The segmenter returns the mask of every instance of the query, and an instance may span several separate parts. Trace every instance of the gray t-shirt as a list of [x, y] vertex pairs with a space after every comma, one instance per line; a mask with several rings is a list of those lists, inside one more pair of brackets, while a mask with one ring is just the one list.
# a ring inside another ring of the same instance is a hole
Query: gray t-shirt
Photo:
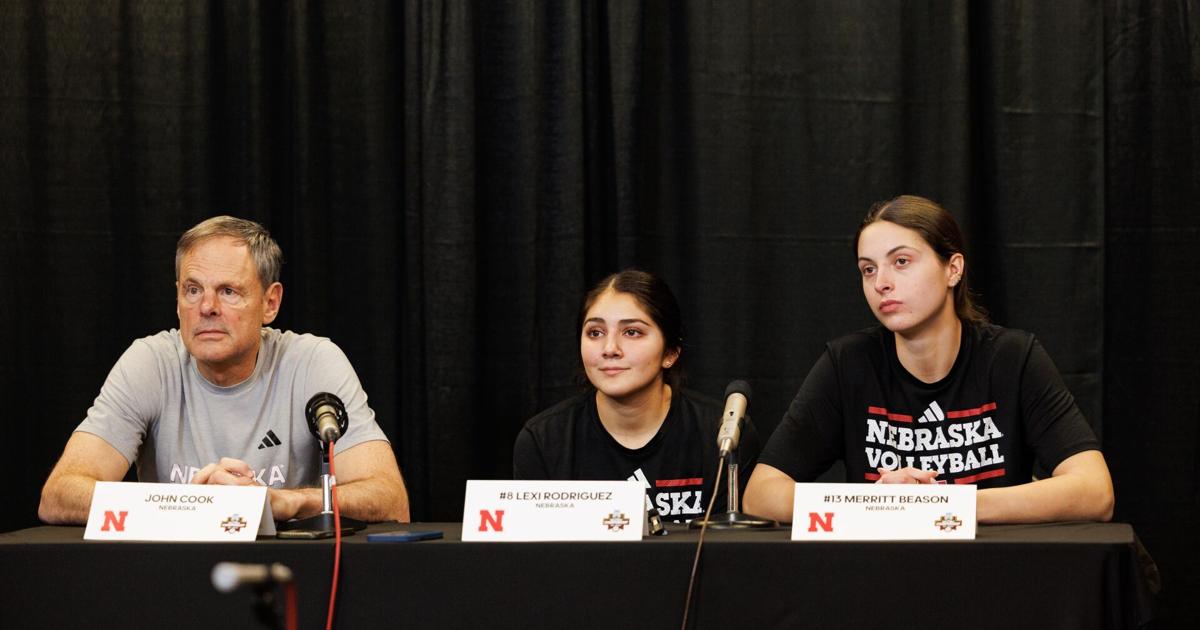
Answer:
[[227, 456], [243, 460], [255, 470], [257, 482], [274, 487], [312, 486], [319, 481], [320, 451], [316, 438], [310, 433], [304, 413], [307, 402], [315, 393], [330, 392], [344, 401], [349, 424], [346, 434], [335, 443], [334, 455], [365, 441], [387, 439], [377, 424], [355, 372], [343, 352], [327, 338], [264, 328], [254, 371], [246, 381], [230, 387], [219, 387], [204, 379], [175, 329], [134, 341], [113, 367], [85, 420], [75, 429], [99, 436], [119, 451], [129, 462], [136, 462], [140, 481], [186, 483], [201, 467]]

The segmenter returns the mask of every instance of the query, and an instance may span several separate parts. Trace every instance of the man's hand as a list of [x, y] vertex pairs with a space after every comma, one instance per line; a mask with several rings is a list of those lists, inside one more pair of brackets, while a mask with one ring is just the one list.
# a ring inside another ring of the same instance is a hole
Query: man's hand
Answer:
[[[256, 481], [253, 470], [246, 462], [234, 458], [224, 457], [218, 462], [208, 464], [194, 475], [189, 483], [196, 484], [209, 484], [243, 486], [254, 485], [263, 485]], [[296, 517], [306, 504], [312, 502], [313, 496], [319, 501], [320, 491], [315, 489], [286, 489], [268, 488], [267, 497], [270, 502], [273, 518], [279, 522]]]
[[283, 489], [269, 488], [267, 494], [271, 505], [272, 515], [276, 521], [284, 521], [299, 517], [300, 512], [309, 501], [308, 495], [315, 495], [319, 498], [321, 490], [315, 489]]
[[[407, 494], [389, 442], [380, 440], [361, 443], [337, 455], [337, 482], [339, 505], [343, 514], [348, 517], [373, 522], [389, 520], [407, 522], [409, 518]], [[322, 490], [318, 488], [267, 488], [274, 520], [280, 521], [311, 516], [320, 512], [323, 506]], [[246, 485], [263, 485], [256, 481], [253, 469], [242, 460], [225, 457], [218, 462], [208, 464], [193, 476], [189, 483], [195, 484]]]
[[243, 461], [232, 458], [224, 457], [218, 462], [208, 464], [193, 476], [189, 483], [194, 484], [208, 484], [241, 486], [250, 485], [263, 485], [256, 483], [253, 469]]
[[877, 468], [880, 475], [879, 479], [874, 483], [881, 484], [936, 484], [937, 472], [918, 469], [913, 467], [908, 467], [896, 470], [892, 470], [884, 468]]

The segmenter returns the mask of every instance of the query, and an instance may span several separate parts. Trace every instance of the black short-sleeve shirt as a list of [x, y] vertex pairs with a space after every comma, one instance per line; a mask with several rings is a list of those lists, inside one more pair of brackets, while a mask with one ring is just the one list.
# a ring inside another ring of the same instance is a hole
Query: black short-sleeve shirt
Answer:
[[798, 481], [812, 481], [838, 459], [845, 460], [847, 481], [867, 482], [878, 479], [877, 468], [913, 467], [938, 471], [939, 482], [977, 484], [980, 488], [1009, 486], [1029, 482], [1036, 462], [1039, 470], [1052, 471], [1061, 461], [1080, 452], [1099, 449], [1099, 443], [1048, 355], [1032, 334], [993, 325], [976, 326], [964, 323], [959, 355], [946, 378], [927, 384], [912, 376], [898, 361], [893, 334], [879, 325], [829, 342], [759, 458]]
[[[594, 391], [568, 399], [540, 413], [528, 421], [516, 439], [513, 455], [514, 479], [638, 480], [647, 488], [648, 497], [665, 520], [686, 521], [703, 515], [715, 480], [718, 461], [717, 435], [723, 409], [718, 402], [691, 391], [678, 389], [673, 394], [669, 412], [657, 434], [642, 448], [629, 449], [617, 442], [602, 426], [596, 407]], [[752, 422], [747, 416], [742, 428], [739, 449], [740, 484], [743, 488], [762, 447]], [[723, 475], [713, 513], [726, 511], [726, 481]]]

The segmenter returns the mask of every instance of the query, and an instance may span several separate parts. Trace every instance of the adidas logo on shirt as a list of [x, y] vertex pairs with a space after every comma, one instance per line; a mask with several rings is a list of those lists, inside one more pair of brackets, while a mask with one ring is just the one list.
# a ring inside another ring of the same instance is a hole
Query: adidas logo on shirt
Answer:
[[[653, 507], [664, 519], [669, 517], [678, 522], [684, 521], [691, 517], [703, 514], [703, 478], [669, 479], [657, 479], [652, 485], [640, 467], [627, 479], [631, 481], [640, 481], [647, 490], [646, 502], [648, 511]], [[693, 487], [693, 490], [672, 490], [684, 486]]]
[[270, 448], [275, 446], [279, 446], [281, 443], [280, 439], [276, 436], [272, 430], [268, 430], [265, 437], [262, 440], [258, 447], [259, 451], [265, 448]]
[[936, 401], [932, 401], [919, 418], [919, 422], [923, 423], [928, 422], [938, 422], [945, 419], [945, 414]]

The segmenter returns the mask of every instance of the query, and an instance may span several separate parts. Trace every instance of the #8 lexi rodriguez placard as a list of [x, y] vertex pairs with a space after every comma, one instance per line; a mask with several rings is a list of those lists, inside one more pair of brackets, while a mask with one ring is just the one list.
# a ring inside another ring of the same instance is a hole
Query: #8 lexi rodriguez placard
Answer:
[[641, 539], [646, 527], [646, 496], [642, 485], [634, 481], [534, 481], [468, 480], [466, 488], [463, 517], [462, 540], [480, 542], [555, 541], [633, 541]]
[[796, 483], [793, 513], [792, 540], [810, 541], [829, 540], [945, 540], [974, 539], [976, 531], [976, 487], [972, 485], [911, 485]]

